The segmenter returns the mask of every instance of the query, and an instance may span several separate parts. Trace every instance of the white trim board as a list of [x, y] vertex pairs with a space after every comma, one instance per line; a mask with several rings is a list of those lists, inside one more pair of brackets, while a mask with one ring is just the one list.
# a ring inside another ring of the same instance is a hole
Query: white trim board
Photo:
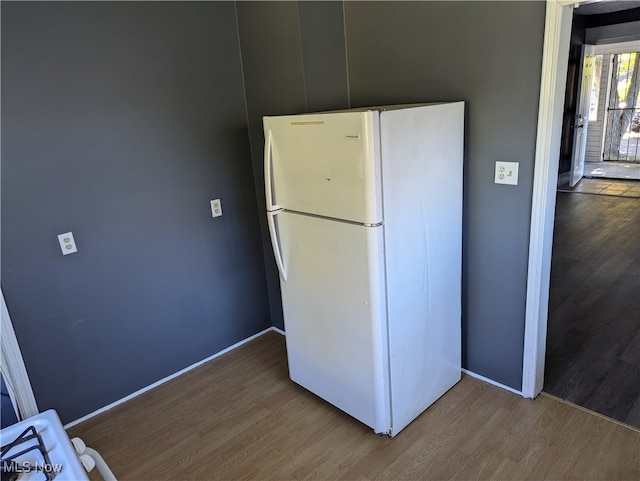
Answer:
[[0, 365], [12, 402], [17, 409], [16, 413], [19, 419], [25, 419], [34, 415], [38, 414], [39, 411], [22, 355], [5, 301], [2, 290], [0, 288], [1, 311], [0, 344], [1, 358]]
[[89, 419], [97, 415], [107, 411], [117, 406], [165, 383], [202, 365], [214, 359], [239, 347], [244, 344], [261, 336], [271, 331], [282, 332], [278, 329], [270, 327], [230, 346], [173, 374], [170, 375], [134, 392], [127, 396], [107, 405], [80, 418], [64, 425], [64, 429], [68, 429]]
[[567, 67], [573, 11], [573, 6], [567, 6], [565, 1], [547, 0], [537, 132], [534, 169], [526, 302], [522, 386], [522, 396], [533, 399], [542, 391], [543, 383], [548, 313], [549, 288], [555, 209], [555, 195], [557, 180]]
[[632, 41], [616, 43], [595, 45], [593, 48], [593, 54], [613, 54], [640, 51], [640, 40]]

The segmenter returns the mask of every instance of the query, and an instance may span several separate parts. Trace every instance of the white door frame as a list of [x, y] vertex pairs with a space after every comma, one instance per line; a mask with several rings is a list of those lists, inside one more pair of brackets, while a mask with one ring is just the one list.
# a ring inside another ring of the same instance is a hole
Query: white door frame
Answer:
[[19, 419], [23, 419], [33, 416], [39, 412], [17, 339], [12, 324], [2, 291], [0, 288], [0, 297], [1, 303], [0, 307], [1, 327], [0, 345], [1, 359], [0, 363], [5, 381], [9, 391], [12, 401], [17, 408], [17, 415]]
[[555, 198], [558, 172], [563, 110], [572, 19], [574, 5], [583, 0], [572, 1], [564, 0], [547, 0], [544, 37], [541, 81], [536, 141], [528, 265], [522, 383], [522, 395], [527, 398], [534, 398], [541, 392], [543, 385], [547, 327], [551, 256], [555, 210]]

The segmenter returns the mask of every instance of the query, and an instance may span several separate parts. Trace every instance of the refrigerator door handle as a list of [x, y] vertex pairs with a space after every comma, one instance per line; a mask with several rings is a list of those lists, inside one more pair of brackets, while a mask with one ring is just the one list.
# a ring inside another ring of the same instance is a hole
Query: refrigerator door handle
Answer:
[[268, 223], [272, 246], [277, 267], [281, 278], [283, 282], [287, 282], [287, 274], [282, 255], [281, 245], [279, 231], [276, 221], [276, 217], [280, 212], [267, 212]]
[[269, 128], [266, 133], [264, 152], [264, 170], [265, 184], [266, 202], [267, 210], [270, 211], [281, 208], [274, 202], [273, 190], [274, 192], [273, 179], [272, 150], [272, 133]]

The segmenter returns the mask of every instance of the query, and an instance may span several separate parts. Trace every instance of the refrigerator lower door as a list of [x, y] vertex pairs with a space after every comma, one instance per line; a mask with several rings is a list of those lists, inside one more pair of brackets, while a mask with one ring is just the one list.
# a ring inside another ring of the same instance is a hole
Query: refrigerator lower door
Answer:
[[390, 430], [390, 400], [384, 286], [384, 274], [382, 226], [369, 227], [282, 211], [278, 216], [278, 232], [283, 261], [287, 271], [286, 281], [281, 278], [287, 349], [290, 376], [292, 380], [379, 432], [387, 434]]

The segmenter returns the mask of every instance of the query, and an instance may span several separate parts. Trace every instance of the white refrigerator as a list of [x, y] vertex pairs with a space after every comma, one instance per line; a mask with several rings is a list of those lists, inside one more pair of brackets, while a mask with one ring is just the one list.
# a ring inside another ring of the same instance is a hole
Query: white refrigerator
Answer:
[[461, 379], [461, 249], [464, 118], [464, 102], [377, 107], [301, 115], [264, 117], [266, 207], [273, 250], [280, 277], [290, 379], [379, 432], [394, 436]]

